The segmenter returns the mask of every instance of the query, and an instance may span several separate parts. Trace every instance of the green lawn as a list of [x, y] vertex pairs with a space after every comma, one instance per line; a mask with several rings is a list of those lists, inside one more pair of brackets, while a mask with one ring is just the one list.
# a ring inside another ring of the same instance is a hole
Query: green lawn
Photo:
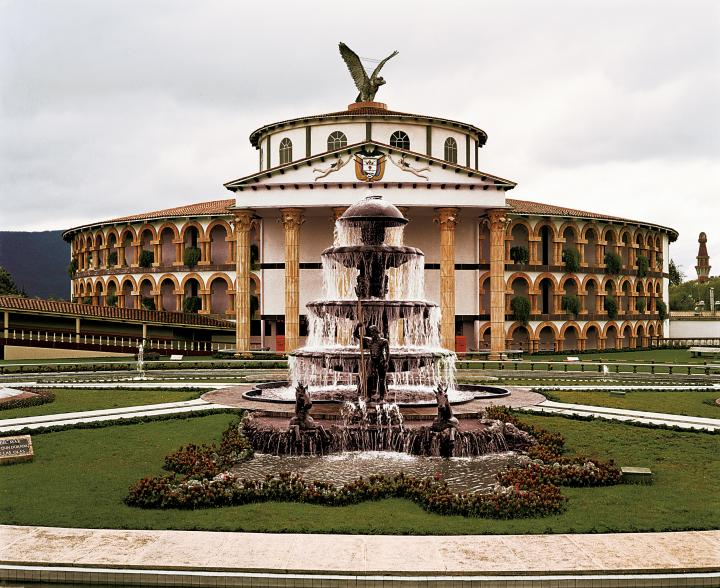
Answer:
[[583, 361], [603, 360], [609, 362], [643, 362], [670, 363], [678, 363], [682, 364], [691, 363], [697, 363], [702, 364], [705, 362], [711, 363], [712, 359], [708, 357], [700, 358], [692, 358], [690, 352], [686, 349], [659, 349], [655, 350], [647, 350], [612, 352], [588, 352], [584, 353], [572, 352], [565, 352], [557, 354], [550, 354], [546, 355], [540, 354], [532, 355], [528, 355], [526, 359], [531, 359], [535, 361], [563, 361], [569, 356], [574, 356], [578, 357]]
[[191, 400], [199, 397], [203, 393], [199, 391], [177, 390], [162, 390], [94, 389], [53, 389], [55, 400], [50, 403], [24, 408], [0, 410], [0, 419], [6, 419], [22, 417], [64, 413], [153, 404]]
[[567, 513], [558, 516], [523, 520], [498, 521], [429, 514], [408, 500], [394, 499], [338, 508], [286, 503], [269, 503], [192, 511], [142, 510], [125, 506], [122, 501], [129, 485], [143, 476], [160, 474], [164, 456], [184, 443], [216, 440], [233, 416], [218, 415], [91, 430], [73, 430], [34, 436], [35, 462], [0, 469], [0, 522], [7, 524], [124, 528], [232, 530], [243, 531], [432, 534], [536, 533], [636, 531], [720, 528], [720, 496], [717, 492], [717, 481], [720, 477], [720, 436], [647, 429], [611, 423], [575, 421], [556, 417], [522, 416], [524, 420], [564, 433], [570, 449], [616, 459], [622, 465], [649, 466], [656, 475], [655, 485], [562, 490], [571, 499]]
[[712, 418], [720, 419], [720, 406], [706, 404], [705, 401], [713, 401], [720, 397], [720, 390], [710, 391], [628, 391], [624, 397], [611, 396], [608, 391], [588, 391], [554, 390], [541, 392], [550, 399], [560, 402], [633, 410], [637, 410]]

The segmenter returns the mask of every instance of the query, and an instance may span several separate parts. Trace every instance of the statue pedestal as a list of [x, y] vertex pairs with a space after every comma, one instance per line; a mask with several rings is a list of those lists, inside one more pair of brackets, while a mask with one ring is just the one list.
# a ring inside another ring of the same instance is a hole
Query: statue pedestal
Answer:
[[348, 106], [348, 111], [352, 111], [367, 108], [386, 110], [388, 109], [386, 104], [384, 103], [372, 101], [366, 101], [362, 102], [357, 102], [353, 103]]

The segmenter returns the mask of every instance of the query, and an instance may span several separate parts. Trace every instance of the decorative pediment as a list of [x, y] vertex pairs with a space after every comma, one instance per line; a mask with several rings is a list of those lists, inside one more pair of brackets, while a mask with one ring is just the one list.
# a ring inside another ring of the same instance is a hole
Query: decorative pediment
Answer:
[[282, 185], [293, 185], [352, 184], [369, 185], [382, 183], [424, 185], [469, 184], [485, 189], [509, 190], [516, 186], [514, 182], [477, 170], [430, 157], [422, 154], [395, 148], [375, 141], [368, 141], [292, 162], [263, 171], [226, 183], [225, 187], [232, 191], [242, 191], [246, 189], [256, 189], [261, 186]]

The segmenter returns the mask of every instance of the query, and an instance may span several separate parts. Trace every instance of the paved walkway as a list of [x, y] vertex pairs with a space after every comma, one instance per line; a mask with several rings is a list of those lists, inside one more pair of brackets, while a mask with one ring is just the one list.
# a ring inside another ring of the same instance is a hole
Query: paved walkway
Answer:
[[[166, 579], [149, 582], [167, 584], [169, 570], [198, 572], [206, 576], [213, 572], [265, 573], [285, 576], [281, 583], [261, 585], [337, 586], [349, 583], [326, 583], [317, 577], [335, 573], [356, 579], [351, 585], [363, 584], [358, 579], [369, 576], [403, 576], [428, 586], [428, 577], [435, 577], [435, 586], [454, 586], [452, 579], [485, 576], [503, 577], [501, 586], [533, 586], [531, 579], [549, 575], [573, 581], [561, 585], [601, 585], [595, 578], [611, 574], [613, 578], [636, 574], [662, 574], [670, 578], [678, 574], [704, 574], [709, 583], [666, 582], [661, 585], [716, 585], [708, 581], [720, 582], [720, 531], [631, 534], [443, 536], [314, 535], [179, 531], [108, 530], [11, 526], [0, 526], [0, 579], [18, 579], [18, 566], [56, 566], [56, 581], [88, 580], [87, 572], [103, 572], [100, 581], [131, 582], [118, 575], [114, 578], [108, 570], [165, 570]], [[316, 583], [294, 582], [288, 573], [315, 576]], [[656, 584], [628, 582], [605, 585], [622, 586]], [[377, 582], [370, 586], [399, 585], [390, 580]], [[527, 583], [511, 583], [511, 576], [519, 577]]]
[[[201, 398], [189, 401], [70, 413], [53, 414], [40, 416], [0, 420], [0, 432], [14, 432], [25, 428], [36, 429], [57, 425], [66, 425], [97, 421], [110, 421], [138, 417], [211, 410], [230, 407], [251, 410], [272, 411], [274, 407], [281, 412], [292, 411], [292, 405], [242, 399], [242, 393], [253, 386], [247, 385], [224, 384], [221, 388], [204, 394]], [[710, 431], [720, 430], [720, 419], [716, 419], [585, 405], [562, 403], [546, 400], [541, 394], [534, 392], [528, 387], [506, 386], [511, 392], [511, 397], [477, 400], [457, 407], [456, 412], [470, 411], [477, 412], [490, 405], [505, 405], [539, 413], [585, 416], [628, 422], [633, 421], [644, 423]], [[403, 409], [424, 416], [433, 416], [437, 410], [433, 407]], [[320, 403], [315, 410], [318, 414], [324, 410]]]
[[561, 403], [547, 400], [537, 405], [523, 408], [529, 411], [550, 414], [561, 414], [579, 416], [591, 416], [597, 418], [627, 422], [636, 422], [655, 425], [671, 426], [686, 429], [713, 431], [720, 430], [720, 419], [713, 419], [700, 417], [662, 413], [629, 410], [599, 406], [581, 405], [566, 403]]
[[145, 416], [153, 416], [198, 411], [205, 411], [228, 407], [218, 404], [208, 403], [200, 399], [188, 401], [128, 407], [80, 412], [52, 414], [32, 417], [24, 417], [0, 420], [0, 432], [11, 432], [21, 430], [25, 428], [36, 429], [52, 426], [77, 424], [90, 422], [119, 420]]

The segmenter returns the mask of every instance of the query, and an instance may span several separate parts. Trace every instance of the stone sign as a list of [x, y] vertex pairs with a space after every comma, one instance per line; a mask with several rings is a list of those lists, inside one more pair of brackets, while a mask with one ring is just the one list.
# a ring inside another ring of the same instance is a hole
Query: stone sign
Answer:
[[23, 436], [0, 437], [0, 465], [29, 461], [34, 457], [32, 442], [30, 435], [21, 435]]

